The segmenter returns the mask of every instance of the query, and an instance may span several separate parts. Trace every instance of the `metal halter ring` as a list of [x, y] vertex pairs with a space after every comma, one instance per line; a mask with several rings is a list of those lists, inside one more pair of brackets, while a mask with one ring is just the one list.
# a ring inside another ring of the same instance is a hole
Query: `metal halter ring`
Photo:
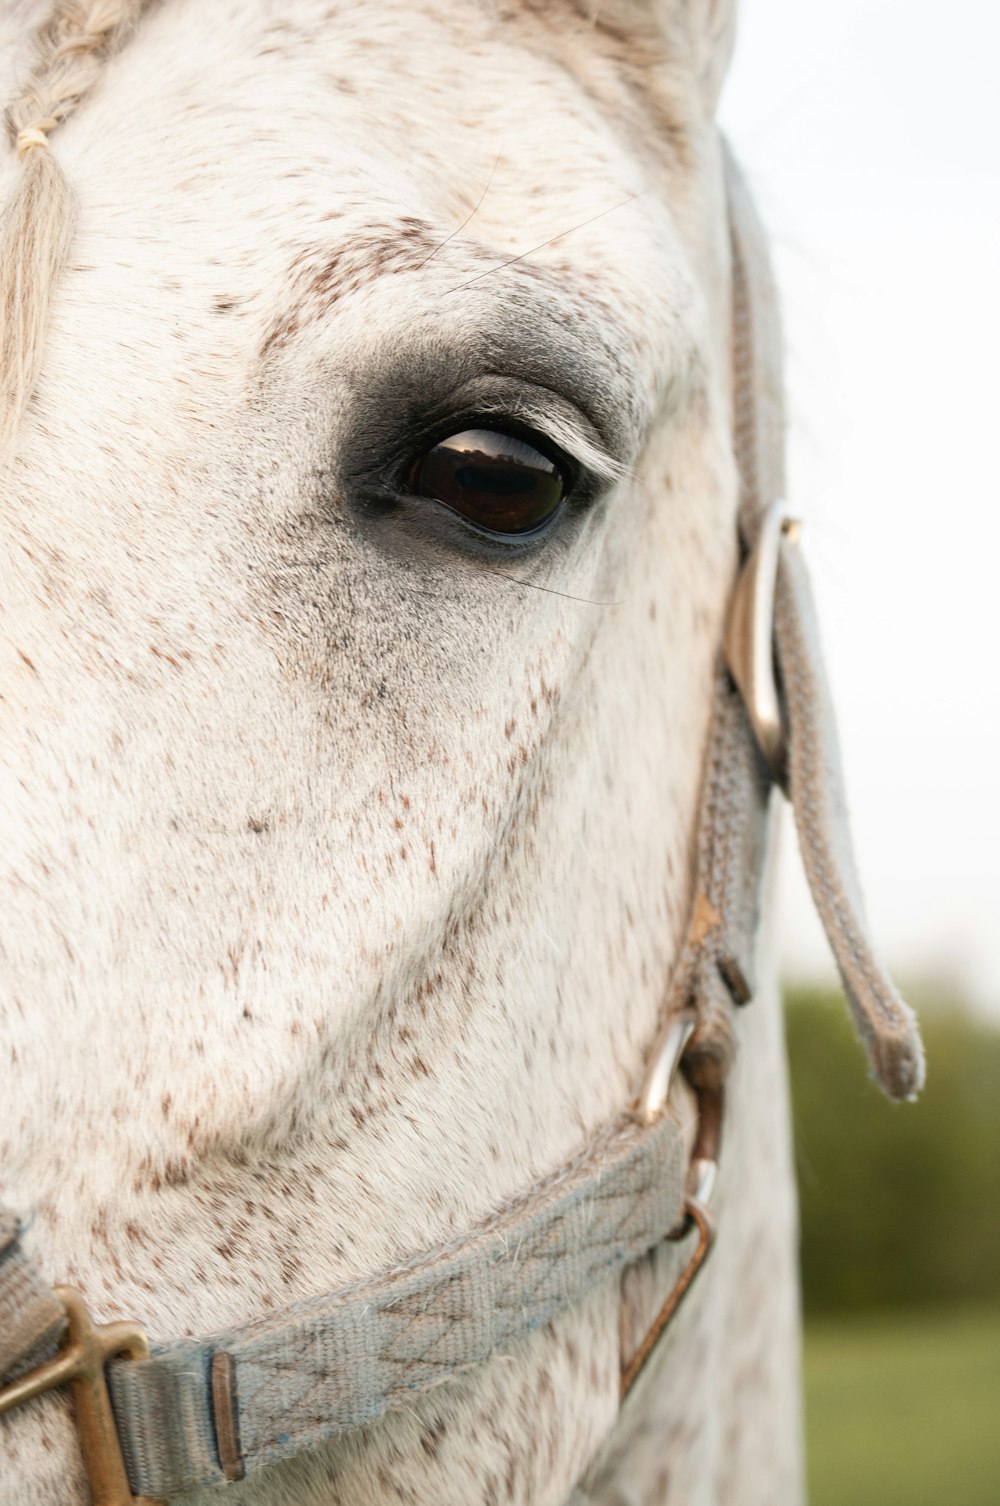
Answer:
[[784, 535], [795, 542], [801, 522], [784, 501], [775, 501], [764, 516], [758, 534], [737, 581], [725, 639], [725, 660], [740, 692], [759, 747], [767, 766], [778, 783], [784, 784], [786, 760], [786, 738], [775, 672], [774, 647], [774, 606], [780, 546]]
[[[688, 1187], [682, 1222], [668, 1238], [678, 1242], [695, 1230], [698, 1237], [690, 1255], [635, 1352], [621, 1365], [620, 1396], [623, 1401], [641, 1374], [711, 1250], [716, 1226], [708, 1207], [715, 1185], [723, 1105], [722, 1090], [697, 1088], [699, 1123], [694, 1151], [688, 1173]], [[695, 1010], [683, 1009], [669, 1020], [654, 1049], [653, 1062], [631, 1115], [642, 1125], [652, 1125], [665, 1111], [669, 1093], [696, 1024]]]
[[648, 1126], [656, 1122], [665, 1110], [669, 1093], [687, 1045], [696, 1026], [696, 1017], [694, 1009], [685, 1009], [674, 1015], [667, 1023], [654, 1048], [652, 1062], [637, 1101], [632, 1110], [632, 1117], [640, 1124]]

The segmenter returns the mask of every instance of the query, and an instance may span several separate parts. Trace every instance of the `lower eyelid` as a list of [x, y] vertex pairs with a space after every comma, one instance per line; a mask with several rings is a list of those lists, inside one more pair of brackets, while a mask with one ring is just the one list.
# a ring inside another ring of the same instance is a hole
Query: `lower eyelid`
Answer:
[[355, 501], [374, 522], [408, 514], [415, 519], [422, 519], [421, 530], [434, 523], [440, 541], [449, 543], [453, 547], [472, 544], [493, 554], [509, 555], [528, 551], [543, 544], [568, 509], [570, 498], [564, 499], [549, 517], [537, 528], [529, 532], [503, 533], [484, 528], [452, 508], [404, 489], [360, 486], [354, 489]]

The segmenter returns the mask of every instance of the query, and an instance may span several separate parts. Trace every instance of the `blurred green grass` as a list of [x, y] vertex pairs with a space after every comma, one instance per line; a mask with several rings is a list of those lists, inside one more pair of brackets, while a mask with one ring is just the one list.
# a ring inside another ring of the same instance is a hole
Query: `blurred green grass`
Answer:
[[806, 1420], [811, 1506], [997, 1506], [1000, 1501], [1000, 1305], [989, 1305], [817, 1319], [807, 1325], [805, 1346]]
[[812, 1506], [1000, 1506], [1000, 1031], [939, 990], [921, 1013], [929, 1064], [928, 1085], [918, 1104], [889, 1105], [868, 1079], [841, 1000], [822, 987], [789, 989], [786, 1004], [802, 1238], [807, 1450]]
[[928, 1059], [928, 1083], [917, 1104], [890, 1104], [870, 1080], [842, 999], [827, 990], [799, 988], [787, 991], [786, 1010], [801, 1221], [803, 1293], [806, 1317], [895, 1309], [1000, 1302], [1000, 1031], [943, 998], [920, 1012]]

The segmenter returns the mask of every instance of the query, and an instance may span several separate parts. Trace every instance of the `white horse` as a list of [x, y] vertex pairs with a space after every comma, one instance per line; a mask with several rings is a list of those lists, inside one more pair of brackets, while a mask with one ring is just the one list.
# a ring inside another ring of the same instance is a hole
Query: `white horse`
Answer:
[[[0, 165], [22, 251], [4, 377], [3, 785], [0, 1178], [4, 1202], [33, 1216], [23, 1239], [50, 1275], [80, 1287], [98, 1317], [137, 1316], [157, 1338], [210, 1332], [352, 1282], [457, 1235], [573, 1155], [636, 1094], [689, 920], [695, 828], [720, 644], [738, 560], [732, 438], [730, 253], [716, 100], [732, 42], [732, 0], [386, 0], [330, 6], [311, 0], [72, 4], [38, 0], [7, 0], [0, 35], [15, 146]], [[794, 1204], [777, 991], [764, 964], [731, 1079], [719, 1245], [632, 1401], [619, 1411], [620, 1334], [662, 1299], [655, 1261], [625, 1284], [613, 1279], [506, 1352], [345, 1437], [228, 1487], [226, 1500], [272, 1506], [589, 1502], [791, 1506], [802, 1497]], [[67, 1401], [51, 1395], [0, 1422], [1, 1506], [71, 1506], [89, 1499]], [[458, 464], [481, 432], [479, 462], [522, 479], [501, 504]], [[690, 1128], [694, 1096], [682, 1080], [673, 1092]]]

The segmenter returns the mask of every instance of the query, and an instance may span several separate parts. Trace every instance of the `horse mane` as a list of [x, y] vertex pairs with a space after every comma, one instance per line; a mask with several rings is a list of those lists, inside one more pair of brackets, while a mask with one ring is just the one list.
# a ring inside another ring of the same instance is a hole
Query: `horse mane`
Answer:
[[36, 383], [54, 290], [68, 257], [77, 215], [76, 195], [50, 147], [49, 136], [92, 90], [110, 57], [119, 50], [138, 18], [146, 0], [59, 0], [36, 33], [34, 65], [27, 86], [5, 111], [7, 129], [21, 163], [21, 178], [0, 220], [0, 464], [10, 458], [21, 416]]

